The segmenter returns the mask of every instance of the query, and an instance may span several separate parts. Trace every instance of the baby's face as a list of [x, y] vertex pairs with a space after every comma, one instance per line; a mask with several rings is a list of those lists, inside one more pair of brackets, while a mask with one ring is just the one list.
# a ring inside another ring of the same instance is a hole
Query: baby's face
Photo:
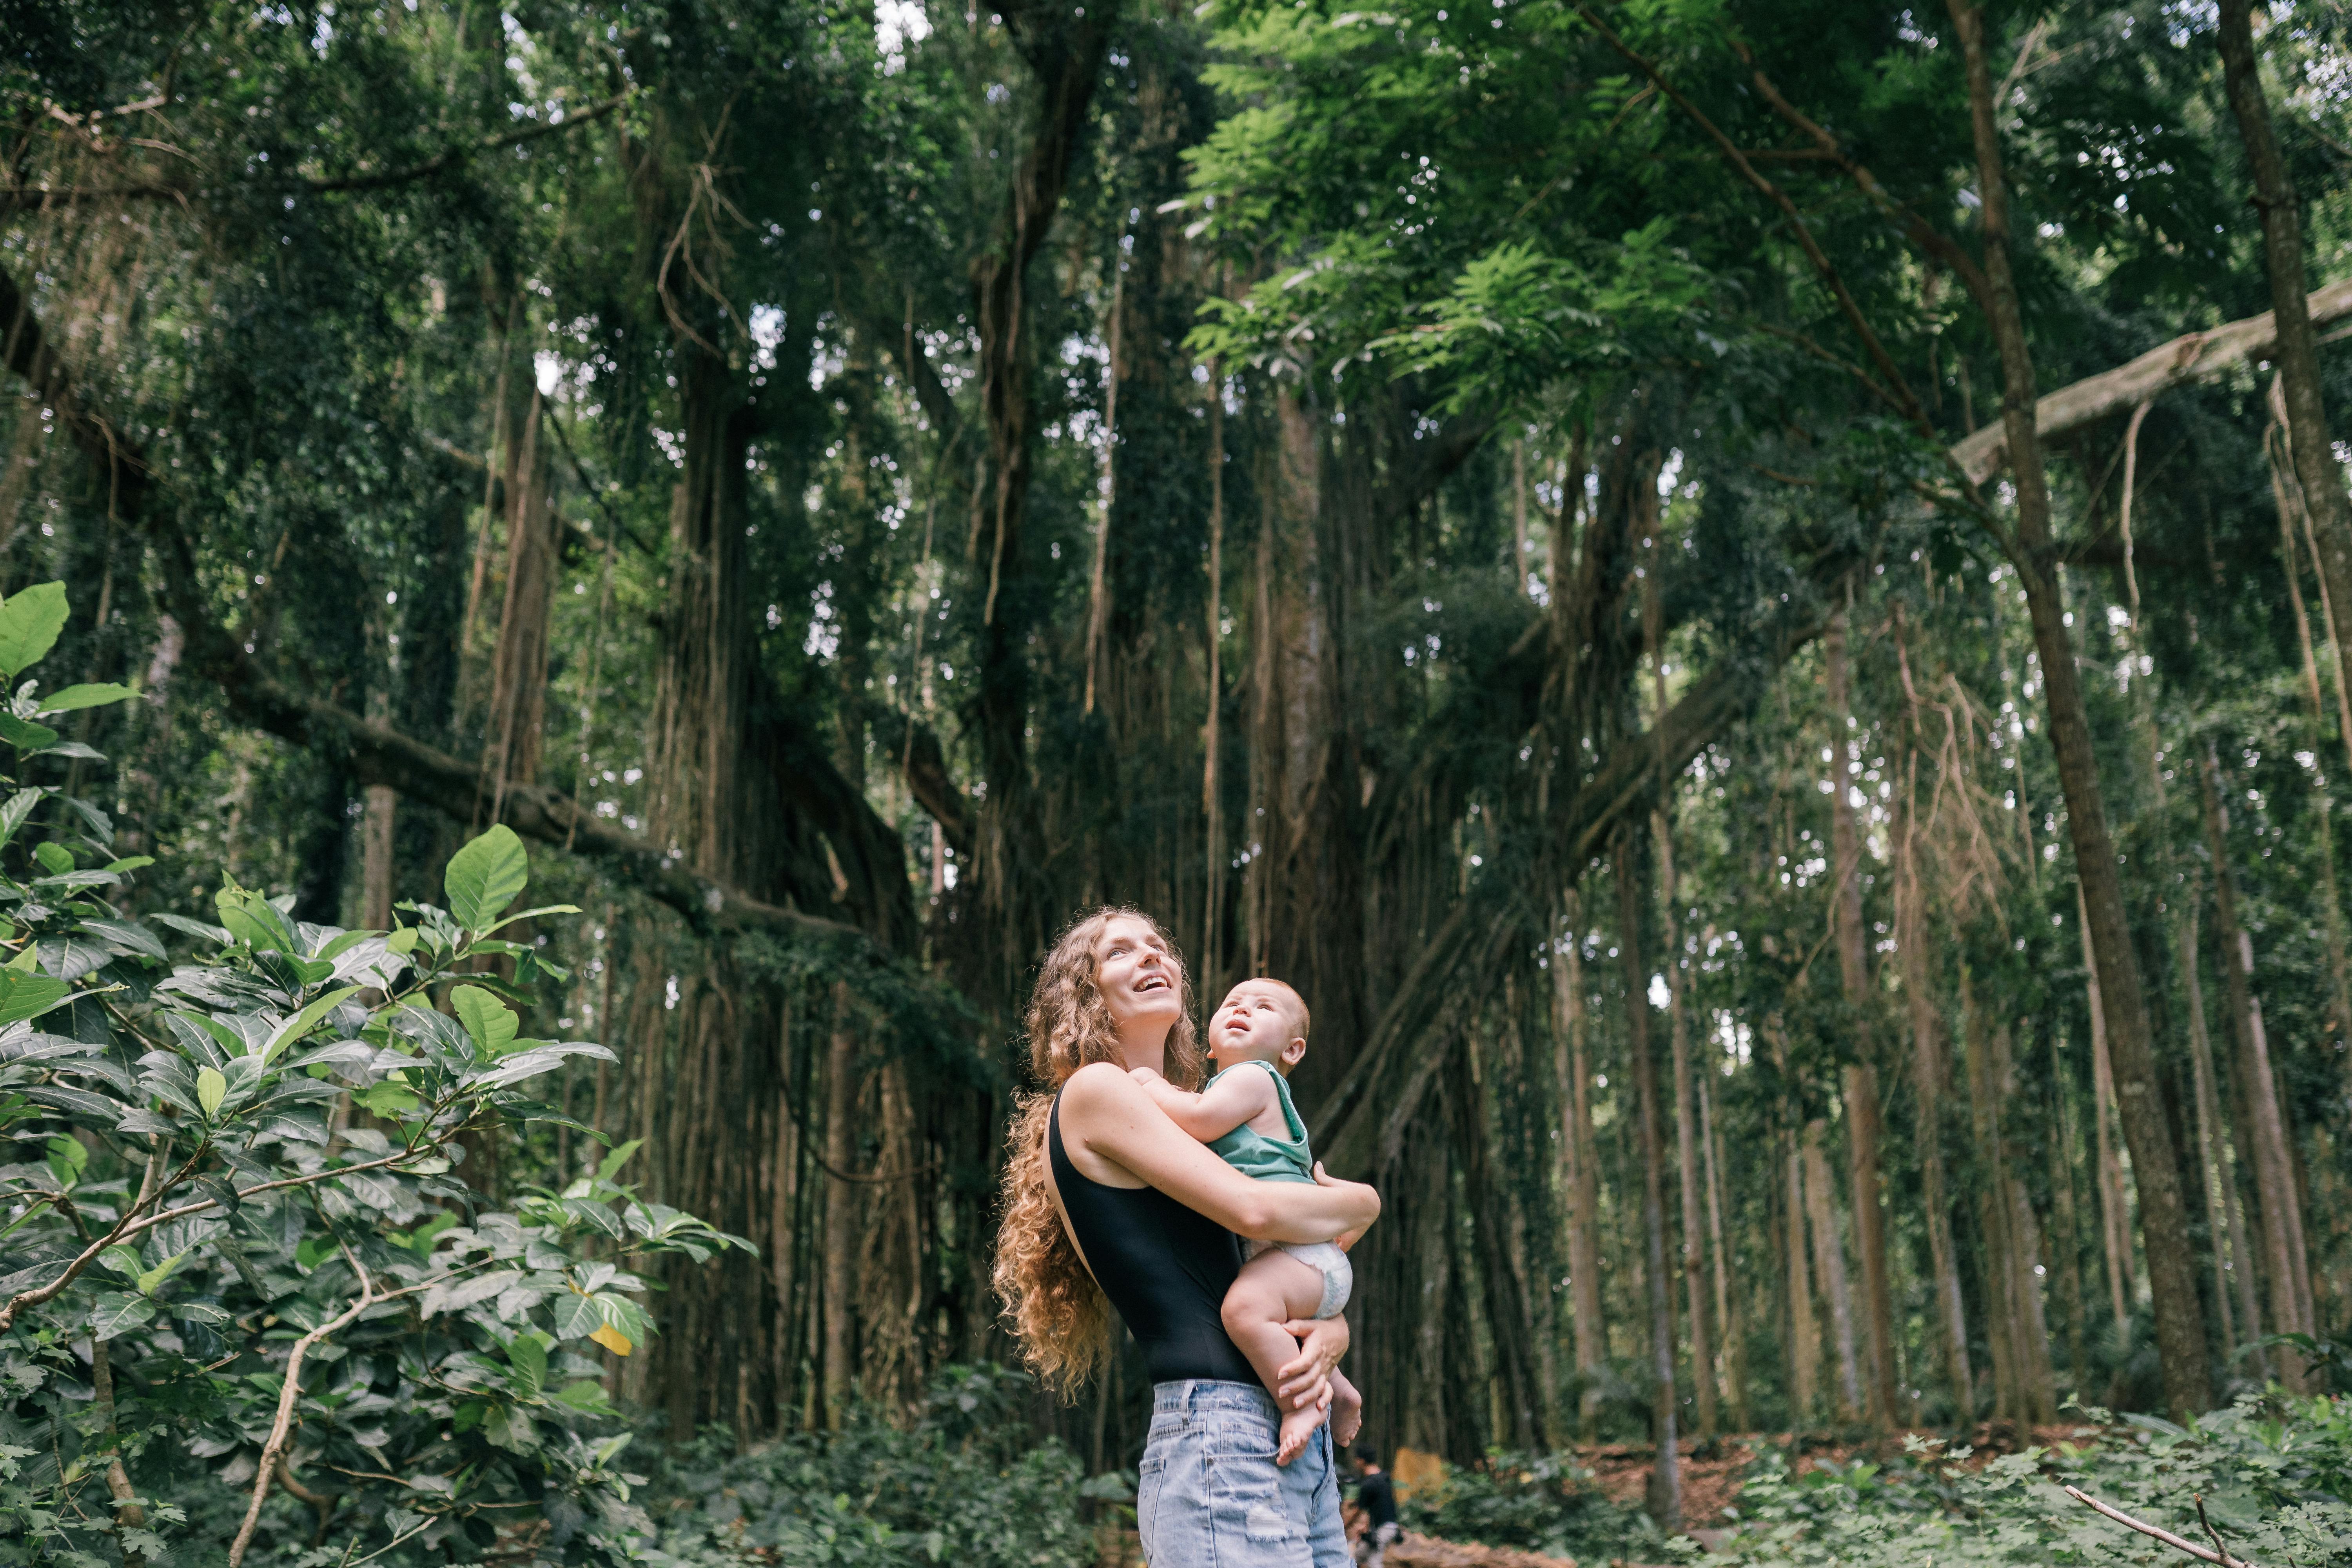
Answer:
[[1270, 1063], [1286, 1070], [1304, 1056], [1305, 1043], [1297, 1027], [1297, 1004], [1295, 993], [1277, 982], [1250, 979], [1234, 986], [1212, 1017], [1209, 1034], [1209, 1052], [1222, 1068], [1252, 1060]]

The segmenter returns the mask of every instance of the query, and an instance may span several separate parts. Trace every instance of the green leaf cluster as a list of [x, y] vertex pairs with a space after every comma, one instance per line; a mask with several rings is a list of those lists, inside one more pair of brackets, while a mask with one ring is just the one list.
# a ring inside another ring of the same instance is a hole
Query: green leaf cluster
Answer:
[[[565, 1120], [528, 1090], [571, 1057], [612, 1058], [602, 1044], [520, 1037], [521, 1013], [561, 970], [495, 933], [528, 881], [527, 857], [512, 832], [494, 827], [450, 858], [446, 909], [411, 904], [394, 931], [345, 931], [296, 920], [291, 901], [224, 881], [212, 901], [215, 920], [131, 912], [122, 889], [144, 862], [115, 857], [104, 812], [28, 778], [60, 745], [24, 732], [32, 713], [120, 700], [120, 689], [70, 688], [43, 709], [28, 680], [15, 700], [15, 790], [0, 811], [0, 1564], [98, 1563], [181, 1550], [241, 1510], [281, 1407], [299, 1435], [290, 1458], [310, 1487], [336, 1494], [337, 1549], [358, 1556], [394, 1547], [487, 1554], [524, 1531], [553, 1560], [610, 1555], [649, 1527], [615, 1461], [627, 1442], [605, 1395], [607, 1356], [628, 1356], [655, 1332], [636, 1264], [674, 1253], [698, 1262], [747, 1243], [639, 1195], [620, 1177], [637, 1143], [614, 1150], [593, 1176], [499, 1209], [459, 1176], [467, 1135], [496, 1124]], [[64, 599], [35, 588], [0, 604], [0, 668], [19, 677], [57, 637]], [[117, 1458], [152, 1503], [142, 1533], [116, 1528], [103, 1477]], [[298, 1389], [284, 1384], [289, 1346], [365, 1301], [356, 1320], [310, 1346]], [[289, 1562], [310, 1522], [280, 1528], [273, 1512], [262, 1529]], [[93, 1401], [93, 1345], [108, 1356], [113, 1405]]]

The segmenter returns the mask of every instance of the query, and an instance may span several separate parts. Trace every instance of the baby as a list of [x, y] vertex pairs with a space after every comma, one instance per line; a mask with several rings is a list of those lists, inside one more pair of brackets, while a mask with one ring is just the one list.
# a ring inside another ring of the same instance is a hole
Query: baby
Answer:
[[[1177, 1125], [1245, 1175], [1263, 1180], [1312, 1183], [1314, 1164], [1305, 1127], [1293, 1104], [1286, 1076], [1305, 1055], [1310, 1016], [1302, 998], [1286, 984], [1261, 977], [1236, 984], [1214, 1015], [1209, 1030], [1209, 1053], [1221, 1068], [1199, 1093], [1180, 1090], [1151, 1068], [1135, 1068], [1132, 1075]], [[1297, 1354], [1298, 1342], [1283, 1326], [1290, 1321], [1337, 1317], [1349, 1300], [1353, 1274], [1344, 1246], [1352, 1237], [1335, 1242], [1285, 1244], [1248, 1241], [1249, 1258], [1223, 1301], [1223, 1324], [1270, 1391], [1280, 1397], [1276, 1372]], [[1276, 1462], [1287, 1465], [1324, 1420], [1320, 1408], [1284, 1411]], [[1335, 1368], [1331, 1374], [1334, 1434], [1342, 1444], [1351, 1440], [1360, 1417], [1361, 1396]]]

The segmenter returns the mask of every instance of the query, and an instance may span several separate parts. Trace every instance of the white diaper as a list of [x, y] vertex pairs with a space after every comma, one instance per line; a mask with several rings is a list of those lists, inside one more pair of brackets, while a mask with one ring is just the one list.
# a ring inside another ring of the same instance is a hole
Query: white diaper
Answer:
[[1322, 1296], [1313, 1317], [1320, 1321], [1336, 1317], [1343, 1310], [1350, 1298], [1352, 1288], [1352, 1267], [1346, 1251], [1333, 1242], [1304, 1244], [1279, 1244], [1253, 1240], [1246, 1243], [1250, 1258], [1274, 1246], [1281, 1250], [1317, 1271], [1322, 1278]]

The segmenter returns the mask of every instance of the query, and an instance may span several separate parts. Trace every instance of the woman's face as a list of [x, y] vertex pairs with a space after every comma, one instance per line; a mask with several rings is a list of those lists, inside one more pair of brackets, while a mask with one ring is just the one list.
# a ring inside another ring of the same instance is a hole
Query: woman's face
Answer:
[[1096, 941], [1096, 986], [1123, 1039], [1134, 1043], [1148, 1035], [1162, 1039], [1182, 1014], [1177, 965], [1163, 939], [1150, 924], [1130, 916], [1111, 918]]

